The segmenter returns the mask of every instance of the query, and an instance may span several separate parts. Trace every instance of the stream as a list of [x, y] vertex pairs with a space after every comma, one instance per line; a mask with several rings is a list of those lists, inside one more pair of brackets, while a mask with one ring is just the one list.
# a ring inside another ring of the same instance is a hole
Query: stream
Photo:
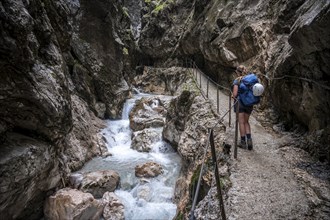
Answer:
[[[93, 159], [84, 166], [81, 171], [83, 172], [103, 170], [113, 170], [119, 173], [120, 177], [120, 187], [114, 192], [121, 200], [125, 208], [125, 219], [139, 220], [148, 219], [171, 219], [175, 216], [177, 207], [173, 202], [175, 183], [179, 175], [181, 167], [181, 159], [168, 143], [162, 140], [162, 127], [156, 128], [150, 128], [159, 135], [159, 139], [152, 144], [150, 152], [146, 153], [137, 151], [131, 148], [131, 143], [132, 131], [129, 125], [129, 114], [135, 103], [139, 99], [143, 97], [153, 97], [149, 94], [138, 93], [125, 102], [122, 115], [122, 119], [118, 120], [107, 120], [107, 127], [101, 132], [107, 141], [107, 147], [112, 156], [104, 158], [98, 157]], [[139, 178], [135, 176], [135, 167], [146, 162], [154, 162], [160, 164], [165, 172], [154, 178]]]

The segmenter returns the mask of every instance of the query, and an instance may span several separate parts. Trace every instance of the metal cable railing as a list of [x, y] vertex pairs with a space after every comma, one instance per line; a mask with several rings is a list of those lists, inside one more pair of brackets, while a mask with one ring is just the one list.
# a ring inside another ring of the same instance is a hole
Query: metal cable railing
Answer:
[[[209, 77], [202, 72], [195, 63], [191, 60], [185, 59], [182, 63], [177, 60], [171, 63], [171, 66], [182, 67], [189, 68], [189, 71], [192, 76], [202, 95], [205, 99], [209, 99], [210, 84], [211, 85], [215, 86], [217, 91], [217, 99], [216, 103], [217, 107], [217, 112], [219, 115], [220, 101], [220, 88], [228, 91], [230, 95], [229, 96], [229, 108], [222, 116], [214, 126], [210, 130], [209, 128], [208, 140], [206, 145], [200, 172], [197, 184], [196, 191], [195, 191], [189, 218], [191, 220], [195, 220], [194, 212], [196, 205], [200, 187], [201, 180], [203, 173], [204, 166], [209, 145], [211, 146], [211, 150], [213, 162], [215, 167], [214, 171], [215, 173], [215, 179], [217, 187], [218, 197], [220, 207], [221, 211], [221, 216], [222, 220], [226, 220], [226, 218], [223, 200], [219, 174], [214, 142], [213, 131], [216, 126], [221, 122], [228, 113], [229, 115], [229, 127], [231, 123], [231, 110], [236, 104], [238, 109], [239, 102], [236, 98], [233, 105], [231, 102], [232, 94], [231, 89], [225, 87], [218, 84]], [[236, 114], [235, 139], [234, 158], [237, 159], [237, 146], [238, 124], [238, 110]], [[202, 87], [203, 83], [202, 76], [206, 79], [206, 93], [205, 95]], [[168, 67], [163, 68], [169, 68]]]
[[[229, 113], [228, 125], [231, 126], [231, 109], [236, 105], [238, 110], [239, 108], [239, 104], [238, 100], [234, 98], [234, 102], [233, 106], [231, 101], [232, 97], [232, 92], [230, 89], [220, 85], [215, 82], [202, 72], [192, 60], [188, 60], [190, 62], [186, 61], [186, 65], [191, 67], [195, 72], [191, 73], [194, 77], [196, 85], [199, 87], [200, 91], [205, 99], [206, 99], [210, 98], [208, 97], [209, 87], [210, 83], [216, 86], [217, 95], [217, 99], [216, 103], [217, 107], [217, 112], [219, 115], [220, 101], [219, 103], [220, 97], [219, 95], [220, 91], [219, 87], [220, 88], [224, 89], [229, 91], [230, 95], [229, 96], [229, 106], [228, 110], [225, 114], [225, 115]], [[237, 159], [237, 150], [238, 144], [237, 146], [238, 130], [238, 111], [236, 111], [235, 123], [235, 127], [234, 148], [234, 158]], [[202, 86], [202, 75], [203, 75], [203, 77], [207, 79], [206, 87], [206, 97], [204, 94]], [[199, 72], [199, 76], [198, 78], [198, 74]], [[198, 84], [198, 80], [199, 78], [199, 82]]]
[[[185, 65], [192, 69], [191, 73], [195, 80], [196, 85], [198, 86], [202, 94], [205, 99], [207, 98], [211, 100], [209, 95], [211, 87], [215, 88], [216, 90], [216, 100], [213, 102], [216, 106], [217, 113], [220, 114], [220, 106], [221, 108], [220, 99], [220, 95], [221, 89], [227, 90], [226, 91], [230, 94], [228, 98], [228, 109], [232, 109], [232, 101], [231, 96], [232, 98], [232, 93], [231, 89], [223, 86], [217, 83], [208, 76], [201, 71], [196, 64], [192, 60], [188, 60]], [[206, 88], [204, 88], [205, 91], [206, 89], [206, 94], [204, 94], [202, 83], [203, 79], [202, 78], [206, 79]], [[228, 124], [230, 128], [231, 125], [231, 110], [229, 113]]]
[[[210, 84], [216, 85], [217, 95], [217, 113], [219, 114], [220, 100], [219, 96], [220, 90], [219, 88], [221, 88], [229, 91], [230, 94], [229, 99], [229, 108], [228, 110], [213, 127], [209, 130], [208, 141], [206, 145], [202, 164], [200, 170], [199, 176], [191, 210], [189, 216], [189, 220], [194, 220], [195, 218], [194, 213], [196, 205], [200, 187], [201, 180], [203, 173], [204, 166], [209, 144], [211, 147], [212, 159], [215, 167], [214, 170], [214, 175], [216, 183], [219, 205], [221, 212], [221, 219], [226, 220], [226, 216], [225, 212], [223, 199], [219, 173], [218, 170], [218, 166], [217, 159], [215, 151], [215, 146], [214, 141], [213, 130], [223, 119], [229, 113], [229, 125], [230, 127], [231, 115], [231, 111], [233, 107], [236, 103], [239, 104], [235, 98], [235, 103], [231, 106], [231, 100], [232, 92], [231, 90], [220, 85], [215, 82], [209, 77], [204, 74], [197, 66], [194, 62], [190, 60], [190, 62], [186, 62], [186, 66], [188, 66], [192, 69], [191, 73], [195, 82], [199, 89], [202, 95], [206, 99], [210, 98], [209, 97]], [[235, 146], [234, 157], [237, 158], [237, 134], [238, 130], [237, 127], [238, 121], [236, 117]], [[206, 95], [204, 94], [202, 86], [202, 76], [207, 79], [206, 81]], [[199, 83], [197, 82], [199, 78]]]
[[229, 109], [225, 115], [223, 115], [220, 119], [209, 131], [208, 138], [205, 149], [204, 150], [203, 161], [201, 166], [198, 180], [197, 185], [192, 204], [192, 206], [189, 217], [189, 220], [195, 220], [194, 212], [196, 205], [200, 187], [201, 180], [203, 173], [205, 163], [208, 150], [208, 147], [211, 146], [212, 159], [215, 167], [214, 171], [215, 173], [215, 177], [217, 188], [219, 204], [220, 205], [221, 213], [222, 220], [226, 220], [226, 218], [223, 199], [221, 186], [220, 183], [220, 179], [218, 169], [217, 159], [215, 151], [214, 139], [213, 132], [214, 129], [226, 115], [231, 109], [230, 110]]

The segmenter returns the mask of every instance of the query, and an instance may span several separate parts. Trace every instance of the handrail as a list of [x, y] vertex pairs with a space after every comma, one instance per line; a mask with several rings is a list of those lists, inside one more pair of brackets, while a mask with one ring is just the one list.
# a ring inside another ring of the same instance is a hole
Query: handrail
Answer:
[[[211, 132], [209, 132], [209, 133], [204, 153], [202, 165], [200, 170], [198, 180], [194, 198], [191, 210], [190, 209], [189, 220], [194, 220], [195, 218], [194, 214], [195, 208], [197, 202], [198, 192], [199, 194], [200, 183], [202, 178], [203, 172], [206, 156], [207, 151], [210, 144], [211, 136]], [[231, 111], [234, 106], [238, 100], [236, 98], [234, 105], [219, 119], [217, 123], [215, 123], [213, 127], [208, 131], [212, 131], [213, 131], [215, 127], [217, 126], [228, 113], [230, 111]], [[223, 214], [224, 212], [224, 207], [223, 209]], [[213, 132], [212, 132], [212, 136], [213, 134]], [[225, 220], [225, 219], [226, 218], [222, 219]], [[221, 198], [222, 200], [222, 195]], [[223, 202], [222, 203], [223, 205]]]
[[[197, 201], [202, 176], [206, 157], [209, 145], [211, 145], [211, 150], [213, 161], [215, 164], [215, 177], [217, 185], [218, 195], [219, 202], [221, 210], [221, 216], [222, 220], [226, 220], [224, 205], [222, 195], [219, 175], [214, 143], [213, 130], [224, 118], [229, 113], [229, 127], [231, 122], [231, 111], [234, 106], [239, 104], [238, 100], [234, 98], [234, 104], [232, 105], [231, 101], [232, 93], [231, 89], [225, 87], [218, 84], [211, 79], [202, 72], [198, 67], [194, 61], [186, 59], [184, 64], [181, 63], [181, 66], [187, 67], [193, 69], [191, 73], [189, 69], [189, 71], [192, 77], [199, 89], [204, 99], [208, 99], [209, 91], [209, 82], [213, 83], [217, 88], [217, 112], [219, 115], [219, 88], [221, 88], [230, 91], [229, 100], [229, 108], [213, 127], [209, 131], [209, 137], [206, 145], [202, 164], [194, 197], [191, 210], [189, 214], [189, 220], [195, 220], [194, 213]], [[238, 116], [236, 113], [236, 122], [235, 143], [234, 158], [237, 159], [237, 136], [238, 120]], [[202, 74], [207, 80], [206, 97], [204, 94], [202, 87], [202, 77], [201, 79]], [[199, 86], [198, 83], [198, 72], [199, 74]], [[176, 66], [180, 66], [179, 63], [176, 63]], [[195, 75], [194, 73], [195, 70]]]
[[[229, 91], [230, 95], [229, 96], [229, 108], [231, 108], [231, 102], [232, 92], [229, 88], [222, 86], [203, 73], [197, 66], [194, 61], [190, 60], [189, 65], [187, 61], [186, 63], [187, 65], [188, 66], [196, 71], [196, 74], [192, 74], [192, 75], [195, 80], [196, 85], [198, 86], [201, 92], [201, 93], [205, 99], [208, 98], [209, 98], [209, 89], [210, 81], [216, 88], [217, 92], [217, 96], [216, 105], [217, 112], [219, 115], [220, 109], [220, 100], [219, 96], [220, 90], [219, 88], [225, 89], [225, 90]], [[202, 74], [207, 81], [206, 83], [206, 98], [205, 96], [203, 92], [202, 85]], [[229, 119], [228, 124], [230, 128], [231, 125], [231, 112], [229, 112]], [[199, 74], [199, 84], [198, 81], [198, 72]]]
[[214, 173], [215, 171], [215, 177], [217, 188], [219, 204], [221, 211], [222, 220], [226, 220], [226, 216], [224, 206], [224, 202], [223, 202], [221, 186], [220, 182], [220, 178], [218, 169], [217, 156], [216, 158], [215, 146], [214, 142], [213, 129], [211, 129], [210, 132], [210, 142], [212, 157], [215, 168]]
[[[194, 220], [195, 218], [194, 213], [197, 201], [197, 199], [199, 191], [201, 180], [202, 178], [205, 161], [208, 148], [210, 144], [211, 136], [211, 132], [209, 132], [209, 134], [206, 145], [204, 153], [202, 165], [200, 170], [197, 184], [197, 188], [196, 189], [194, 198], [191, 210], [190, 209], [189, 220]], [[232, 110], [230, 108], [220, 119], [210, 130], [211, 131], [213, 131], [213, 130], [220, 122], [228, 113], [228, 112]], [[213, 136], [213, 132], [212, 133]]]

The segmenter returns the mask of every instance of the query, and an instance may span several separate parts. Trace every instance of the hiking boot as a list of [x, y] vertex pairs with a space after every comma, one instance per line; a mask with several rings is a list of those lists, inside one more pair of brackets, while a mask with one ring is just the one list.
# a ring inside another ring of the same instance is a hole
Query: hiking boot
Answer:
[[237, 146], [240, 148], [245, 149], [247, 148], [246, 142], [245, 141], [241, 141]]
[[247, 139], [247, 142], [248, 150], [252, 150], [253, 148], [253, 146], [252, 139]]

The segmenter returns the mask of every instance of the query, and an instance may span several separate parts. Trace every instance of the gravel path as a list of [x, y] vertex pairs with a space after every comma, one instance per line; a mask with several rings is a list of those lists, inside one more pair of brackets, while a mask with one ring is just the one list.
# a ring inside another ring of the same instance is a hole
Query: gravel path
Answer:
[[[250, 121], [254, 146], [253, 152], [239, 148], [237, 160], [232, 157], [230, 169], [231, 175], [232, 186], [227, 194], [226, 209], [226, 215], [229, 220], [236, 220], [245, 219], [249, 220], [294, 219], [330, 219], [330, 186], [329, 182], [330, 178], [329, 166], [312, 160], [301, 150], [283, 146], [288, 145], [294, 141], [290, 134], [281, 135], [265, 130], [252, 114]], [[235, 116], [232, 110], [232, 126], [228, 127], [228, 114], [224, 119], [227, 129], [228, 143], [234, 146]], [[228, 108], [228, 96], [220, 91], [219, 112], [220, 116], [224, 115]], [[209, 98], [214, 104], [215, 111], [217, 111], [217, 93], [216, 88], [213, 84], [209, 83]], [[316, 165], [318, 172], [323, 175], [313, 175], [312, 172], [307, 172], [306, 168], [298, 165], [307, 160], [312, 164]], [[202, 75], [202, 89], [206, 95], [207, 79]], [[199, 71], [197, 74], [198, 85], [200, 83]]]

